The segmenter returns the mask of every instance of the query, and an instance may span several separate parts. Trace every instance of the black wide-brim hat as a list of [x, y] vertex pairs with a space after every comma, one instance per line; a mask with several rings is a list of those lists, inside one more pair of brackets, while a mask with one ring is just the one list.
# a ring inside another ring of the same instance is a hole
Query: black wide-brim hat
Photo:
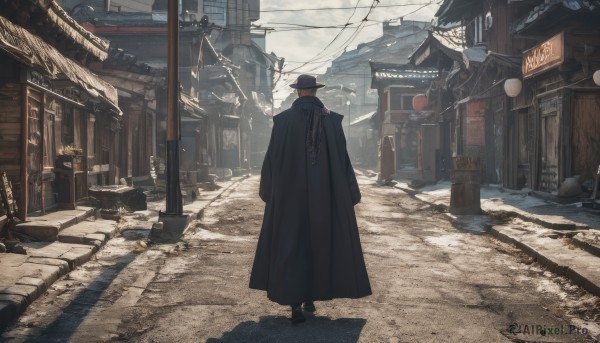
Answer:
[[298, 76], [297, 81], [296, 83], [290, 85], [291, 88], [300, 89], [320, 88], [325, 86], [324, 84], [318, 83], [316, 82], [316, 78], [310, 75], [303, 74]]

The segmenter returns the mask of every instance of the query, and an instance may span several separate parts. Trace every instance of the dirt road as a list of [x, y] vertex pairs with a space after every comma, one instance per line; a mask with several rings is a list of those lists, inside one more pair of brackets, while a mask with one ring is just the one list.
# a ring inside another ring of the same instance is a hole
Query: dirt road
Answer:
[[[139, 227], [132, 227], [98, 253], [97, 258], [55, 284], [46, 296], [31, 305], [16, 326], [2, 336], [7, 342], [94, 342], [117, 341], [144, 342], [511, 342], [593, 342], [592, 336], [599, 334], [594, 310], [599, 300], [560, 278], [546, 272], [523, 254], [483, 233], [456, 228], [444, 214], [394, 188], [376, 186], [373, 179], [359, 177], [363, 198], [361, 203], [356, 207], [364, 252], [373, 290], [373, 296], [356, 300], [343, 299], [316, 303], [317, 312], [303, 324], [292, 325], [288, 319], [290, 309], [267, 301], [264, 293], [248, 289], [248, 279], [264, 207], [257, 195], [259, 178], [255, 176], [241, 182], [206, 209], [202, 220], [193, 223], [193, 229], [180, 243], [144, 246], [143, 239], [151, 225], [142, 217], [136, 217]], [[484, 220], [477, 227], [486, 226]]]

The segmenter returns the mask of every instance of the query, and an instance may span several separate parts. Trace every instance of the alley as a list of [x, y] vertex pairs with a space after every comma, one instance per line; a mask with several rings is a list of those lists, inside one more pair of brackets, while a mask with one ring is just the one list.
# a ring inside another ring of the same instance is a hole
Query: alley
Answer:
[[586, 303], [598, 300], [575, 286], [545, 271], [534, 262], [514, 248], [498, 241], [483, 232], [465, 230], [454, 226], [448, 218], [436, 208], [413, 199], [399, 189], [375, 186], [375, 179], [360, 175], [359, 181], [363, 195], [362, 202], [356, 207], [363, 248], [374, 295], [362, 299], [316, 302], [317, 312], [303, 324], [293, 325], [288, 321], [289, 309], [267, 301], [264, 293], [248, 289], [248, 279], [264, 206], [257, 195], [259, 178], [255, 176], [242, 180], [210, 205], [180, 243], [147, 245], [144, 239], [151, 224], [147, 218], [140, 216], [130, 218], [131, 225], [97, 254], [96, 258], [55, 283], [46, 294], [31, 305], [16, 324], [0, 338], [7, 342], [94, 342], [117, 341], [144, 342], [512, 342], [591, 342], [600, 333], [591, 320], [595, 314], [586, 309]]

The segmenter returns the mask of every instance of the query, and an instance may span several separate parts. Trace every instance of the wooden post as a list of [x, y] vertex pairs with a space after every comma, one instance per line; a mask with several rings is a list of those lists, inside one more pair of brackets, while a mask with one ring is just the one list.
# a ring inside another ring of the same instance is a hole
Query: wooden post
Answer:
[[28, 182], [27, 180], [28, 158], [28, 104], [29, 90], [27, 84], [22, 84], [22, 94], [21, 105], [22, 121], [21, 134], [22, 138], [21, 149], [20, 174], [20, 204], [18, 204], [19, 210], [19, 219], [25, 221], [27, 216], [28, 208]]

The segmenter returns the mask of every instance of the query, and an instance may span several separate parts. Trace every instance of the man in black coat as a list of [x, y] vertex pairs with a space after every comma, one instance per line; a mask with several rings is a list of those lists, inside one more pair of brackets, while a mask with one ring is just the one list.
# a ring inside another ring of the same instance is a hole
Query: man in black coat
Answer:
[[266, 291], [269, 299], [280, 304], [292, 306], [292, 322], [301, 322], [305, 320], [301, 305], [304, 301], [304, 311], [315, 312], [313, 301], [340, 298], [357, 298], [371, 295], [371, 290], [362, 252], [354, 209], [361, 196], [355, 175], [348, 156], [342, 125], [342, 115], [327, 110], [316, 96], [317, 89], [324, 86], [308, 75], [301, 75], [291, 87], [297, 89], [298, 96], [291, 108], [275, 116], [269, 145], [262, 168], [259, 195], [266, 204], [264, 217], [250, 279], [250, 288]]

